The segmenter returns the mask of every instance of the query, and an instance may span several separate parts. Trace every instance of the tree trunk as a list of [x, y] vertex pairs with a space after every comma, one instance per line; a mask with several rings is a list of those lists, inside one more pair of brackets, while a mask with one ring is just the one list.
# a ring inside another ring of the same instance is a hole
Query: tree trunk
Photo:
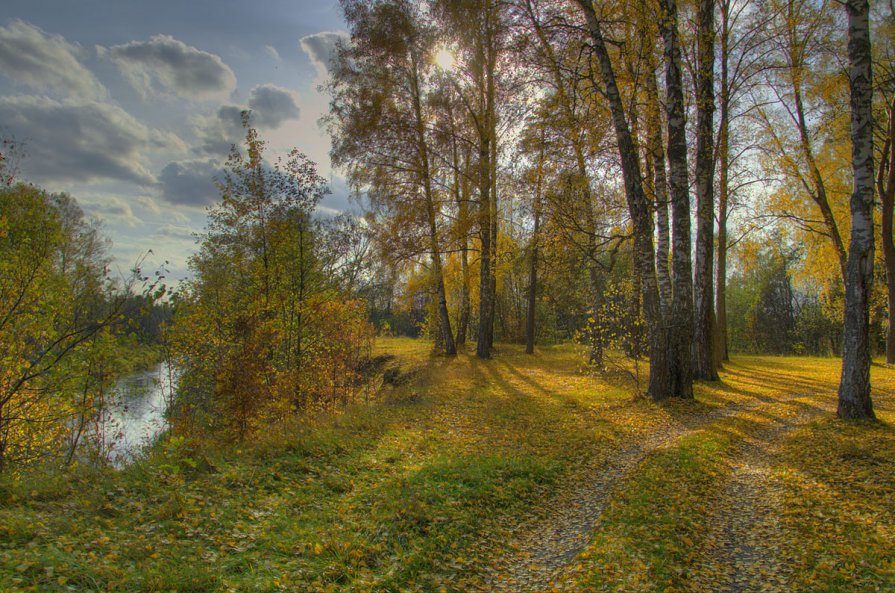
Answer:
[[670, 316], [670, 310], [672, 298], [672, 285], [669, 267], [669, 242], [668, 189], [668, 182], [666, 174], [665, 151], [661, 125], [660, 102], [655, 74], [655, 68], [650, 59], [650, 72], [647, 76], [646, 85], [649, 104], [648, 109], [647, 134], [653, 174], [654, 195], [657, 220], [657, 244], [656, 265], [663, 315], [666, 319]]
[[537, 276], [538, 254], [538, 236], [540, 220], [540, 209], [537, 204], [534, 213], [534, 223], [533, 232], [529, 262], [529, 275], [528, 298], [526, 317], [526, 345], [525, 352], [528, 354], [534, 354], [535, 334], [535, 314], [537, 298]]
[[444, 345], [445, 353], [449, 356], [456, 356], [456, 348], [450, 322], [437, 228], [436, 209], [432, 187], [427, 141], [425, 137], [425, 123], [421, 105], [419, 81], [416, 75], [417, 69], [417, 64], [414, 58], [413, 63], [413, 104], [416, 121], [416, 126], [418, 149], [426, 210], [431, 257], [433, 268], [433, 279], [437, 301], [437, 309], [440, 321], [441, 335]]
[[493, 93], [493, 76], [489, 76], [489, 111], [491, 146], [490, 173], [491, 191], [490, 214], [491, 230], [491, 272], [490, 281], [491, 285], [490, 292], [492, 296], [490, 304], [491, 308], [489, 320], [490, 324], [488, 331], [488, 347], [493, 349], [495, 333], [494, 326], [496, 317], [497, 299], [498, 246], [498, 234], [499, 230], [498, 211], [497, 173], [497, 150], [496, 118]]
[[886, 336], [886, 359], [888, 364], [895, 364], [895, 312], [895, 241], [893, 241], [893, 208], [895, 208], [895, 145], [895, 98], [888, 110], [888, 127], [877, 179], [877, 187], [881, 203], [881, 235], [886, 274], [888, 322]]
[[479, 109], [476, 124], [479, 137], [479, 202], [478, 227], [480, 242], [479, 315], [477, 333], [476, 356], [485, 359], [490, 358], [493, 332], [493, 322], [495, 293], [493, 281], [495, 263], [493, 257], [495, 247], [492, 243], [494, 205], [492, 191], [492, 143], [497, 141], [494, 137], [495, 62], [496, 58], [493, 43], [493, 7], [490, 1], [486, 1], [483, 6], [484, 18], [482, 36], [477, 41], [476, 51], [477, 55], [473, 65], [479, 90], [478, 105]]
[[714, 246], [714, 127], [713, 123], [714, 103], [714, 39], [715, 33], [714, 10], [714, 0], [699, 0], [697, 40], [698, 64], [696, 89], [697, 111], [696, 188], [697, 198], [697, 229], [695, 257], [694, 304], [694, 355], [693, 360], [694, 378], [701, 380], [718, 380], [713, 344], [714, 330], [714, 268], [713, 264]]
[[[456, 144], [456, 136], [452, 114], [450, 111], [451, 120], [452, 142], [452, 150], [454, 165], [454, 192], [458, 213], [458, 225], [459, 231], [461, 272], [462, 280], [460, 306], [455, 342], [457, 346], [465, 346], [470, 319], [471, 310], [470, 301], [470, 284], [468, 260], [469, 196], [468, 170], [461, 178], [460, 169], [461, 163]], [[468, 169], [470, 157], [469, 151], [466, 151], [464, 166]]]
[[458, 322], [456, 344], [459, 346], [466, 343], [471, 311], [469, 283], [468, 246], [465, 234], [462, 239], [461, 254], [461, 273], [463, 284], [461, 288], [461, 295], [460, 312]]
[[846, 4], [849, 36], [848, 45], [851, 116], [852, 164], [854, 175], [854, 188], [850, 203], [852, 225], [846, 276], [842, 375], [838, 395], [838, 415], [844, 419], [874, 418], [871, 396], [870, 371], [871, 356], [869, 322], [869, 304], [873, 275], [874, 253], [873, 192], [874, 183], [871, 52], [869, 25], [869, 5], [867, 0], [848, 0]]
[[544, 154], [544, 131], [542, 127], [540, 147], [541, 152], [538, 164], [538, 170], [533, 208], [533, 230], [529, 263], [529, 280], [525, 335], [526, 347], [524, 351], [528, 354], [533, 354], [535, 341], [535, 316], [537, 300], [537, 281], [538, 247], [541, 207], [541, 188], [543, 172]]
[[653, 246], [653, 221], [650, 204], [643, 189], [639, 160], [625, 115], [624, 107], [599, 21], [590, 0], [576, 0], [585, 14], [606, 95], [608, 99], [622, 168], [625, 193], [634, 227], [635, 249], [639, 250], [641, 255], [638, 259], [644, 310], [648, 324], [650, 340], [650, 364], [648, 394], [657, 401], [675, 394], [669, 372], [668, 344], [667, 335], [660, 311], [658, 289], [655, 268], [655, 252]]
[[671, 327], [669, 333], [669, 362], [673, 395], [683, 398], [693, 398], [693, 381], [692, 350], [694, 331], [692, 267], [691, 263], [690, 208], [683, 88], [680, 64], [680, 52], [677, 28], [677, 13], [676, 0], [660, 0], [662, 11], [659, 26], [663, 38], [666, 70], [668, 146], [667, 154], [669, 163], [672, 212], [672, 256], [673, 290]]
[[728, 65], [729, 61], [730, 21], [730, 0], [723, 0], [720, 4], [721, 24], [720, 39], [721, 43], [720, 60], [721, 85], [719, 99], [720, 116], [719, 129], [719, 186], [717, 260], [715, 288], [716, 292], [715, 309], [716, 322], [714, 343], [717, 363], [729, 360], [727, 337], [726, 293], [727, 257], [727, 225], [729, 213], [729, 118], [730, 94]]
[[591, 308], [588, 320], [588, 330], [590, 346], [588, 364], [598, 369], [603, 369], [603, 323], [600, 317], [604, 295], [604, 276], [598, 268], [596, 264], [592, 262], [589, 267], [589, 278], [591, 293]]
[[[630, 334], [628, 339], [629, 345], [627, 354], [632, 358], [639, 359], [643, 357], [643, 334], [641, 326], [638, 322], [641, 317], [641, 313], [642, 309], [640, 296], [642, 292], [640, 288], [640, 279], [639, 275], [635, 274], [632, 280], [633, 295], [631, 305], [632, 324]], [[633, 253], [633, 257], [635, 269], [639, 269], [640, 265], [639, 258], [643, 257], [635, 249]]]
[[489, 139], [486, 132], [481, 139], [480, 154], [480, 185], [479, 190], [480, 198], [478, 222], [480, 241], [480, 283], [479, 313], [476, 355], [480, 358], [486, 359], [490, 357], [489, 331], [492, 326], [491, 315], [492, 311], [491, 276], [491, 222], [489, 164], [490, 156]]

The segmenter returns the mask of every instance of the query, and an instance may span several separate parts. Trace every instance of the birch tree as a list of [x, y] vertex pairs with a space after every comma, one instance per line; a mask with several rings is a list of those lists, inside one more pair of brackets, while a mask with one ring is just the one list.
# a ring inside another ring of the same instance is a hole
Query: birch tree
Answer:
[[838, 416], [849, 419], [873, 418], [870, 377], [871, 350], [869, 326], [869, 303], [873, 277], [874, 255], [874, 223], [873, 219], [874, 169], [872, 105], [873, 96], [869, 23], [869, 4], [867, 0], [847, 0], [846, 5], [848, 20], [848, 53], [851, 118], [852, 162], [854, 182], [850, 204], [851, 216], [851, 234], [845, 280], [846, 285], [842, 371], [838, 397]]

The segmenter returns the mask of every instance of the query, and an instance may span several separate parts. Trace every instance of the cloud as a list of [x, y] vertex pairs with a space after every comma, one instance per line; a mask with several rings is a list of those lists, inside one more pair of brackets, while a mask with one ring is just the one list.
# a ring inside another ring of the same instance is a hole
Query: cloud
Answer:
[[298, 41], [301, 48], [306, 54], [318, 72], [319, 76], [324, 77], [327, 73], [332, 62], [335, 56], [336, 46], [339, 41], [344, 41], [350, 38], [346, 32], [321, 32], [305, 36]]
[[155, 180], [146, 167], [147, 152], [154, 149], [167, 150], [179, 150], [182, 144], [175, 136], [150, 129], [117, 106], [109, 103], [93, 101], [58, 101], [44, 97], [26, 96], [0, 97], [0, 120], [15, 137], [23, 140], [27, 156], [24, 162], [25, 173], [34, 182], [92, 182], [100, 180], [120, 180], [143, 184], [153, 184]]
[[231, 105], [223, 105], [213, 114], [195, 117], [193, 123], [198, 143], [197, 152], [203, 152], [208, 154], [226, 156], [229, 152], [232, 145], [240, 143], [245, 135], [241, 120], [242, 107]]
[[107, 195], [103, 196], [89, 196], [85, 198], [82, 196], [78, 201], [88, 213], [100, 219], [105, 222], [111, 222], [125, 225], [129, 227], [136, 227], [142, 223], [134, 214], [130, 204], [121, 198], [116, 196]]
[[134, 198], [135, 204], [140, 207], [144, 216], [155, 218], [160, 217], [169, 222], [185, 224], [190, 221], [190, 217], [180, 211], [171, 208], [166, 205], [161, 205], [154, 197], [147, 195], [139, 195]]
[[161, 209], [155, 199], [151, 198], [153, 197], [143, 195], [136, 198], [136, 203], [142, 208], [152, 214], [161, 214]]
[[214, 183], [214, 179], [222, 177], [223, 171], [217, 159], [194, 159], [170, 162], [162, 169], [159, 178], [162, 199], [171, 204], [193, 207], [203, 207], [215, 203], [219, 198], [219, 192]]
[[292, 95], [286, 89], [270, 84], [264, 84], [253, 88], [249, 97], [248, 106], [252, 113], [253, 123], [260, 127], [271, 128], [276, 128], [285, 121], [291, 119], [299, 119], [300, 111]]
[[242, 111], [251, 110], [251, 125], [268, 130], [277, 128], [287, 121], [298, 119], [300, 115], [300, 110], [292, 94], [287, 90], [271, 84], [263, 84], [255, 87], [251, 90], [247, 106], [231, 105], [223, 105], [212, 114], [194, 118], [193, 122], [198, 142], [199, 151], [213, 155], [228, 155], [233, 144], [241, 144], [246, 136], [242, 123]]
[[335, 175], [328, 182], [329, 193], [323, 199], [320, 204], [321, 208], [329, 209], [335, 212], [342, 212], [356, 210], [355, 194], [348, 185], [344, 177]]
[[167, 35], [156, 35], [145, 41], [132, 41], [126, 44], [113, 46], [100, 52], [112, 60], [132, 86], [145, 97], [155, 94], [171, 93], [180, 97], [207, 99], [228, 97], [236, 87], [236, 76], [228, 65], [217, 55], [200, 50]]
[[158, 228], [155, 235], [169, 239], [175, 239], [191, 243], [195, 243], [196, 239], [197, 231], [188, 225], [180, 224], [164, 224]]
[[276, 62], [282, 62], [282, 59], [278, 51], [273, 46], [269, 45], [265, 45], [264, 48], [267, 54]]
[[84, 52], [80, 46], [69, 43], [62, 36], [48, 34], [36, 27], [20, 20], [15, 20], [5, 27], [0, 27], [0, 71], [8, 77], [41, 92], [49, 92], [65, 97], [78, 97], [84, 99], [100, 99], [107, 96], [107, 91], [91, 72], [82, 65], [77, 56]]

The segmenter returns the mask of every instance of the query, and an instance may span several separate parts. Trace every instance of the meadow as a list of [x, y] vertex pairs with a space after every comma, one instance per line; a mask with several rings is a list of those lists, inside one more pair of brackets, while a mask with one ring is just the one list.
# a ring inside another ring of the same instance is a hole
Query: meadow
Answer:
[[599, 378], [582, 371], [580, 353], [572, 346], [543, 347], [530, 357], [517, 346], [498, 345], [493, 360], [483, 361], [462, 352], [455, 360], [431, 355], [430, 342], [385, 337], [376, 343], [389, 377], [373, 398], [336, 413], [291, 421], [246, 446], [225, 448], [175, 437], [122, 471], [81, 468], [73, 473], [36, 475], [0, 486], [0, 588], [4, 591], [120, 591], [124, 592], [331, 591], [891, 591], [895, 584], [895, 509], [890, 500], [895, 487], [895, 404], [891, 395], [895, 371], [879, 363], [872, 367], [877, 423], [843, 422], [835, 418], [838, 359], [742, 356], [725, 365], [719, 381], [696, 384], [696, 401], [655, 402], [634, 396], [629, 380]]

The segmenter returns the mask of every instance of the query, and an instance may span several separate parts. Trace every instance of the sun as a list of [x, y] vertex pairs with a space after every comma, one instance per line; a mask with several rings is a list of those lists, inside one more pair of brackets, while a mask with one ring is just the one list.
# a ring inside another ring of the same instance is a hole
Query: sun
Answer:
[[441, 49], [436, 54], [434, 60], [436, 65], [438, 65], [443, 71], [450, 71], [454, 68], [455, 60], [453, 55], [448, 49]]

